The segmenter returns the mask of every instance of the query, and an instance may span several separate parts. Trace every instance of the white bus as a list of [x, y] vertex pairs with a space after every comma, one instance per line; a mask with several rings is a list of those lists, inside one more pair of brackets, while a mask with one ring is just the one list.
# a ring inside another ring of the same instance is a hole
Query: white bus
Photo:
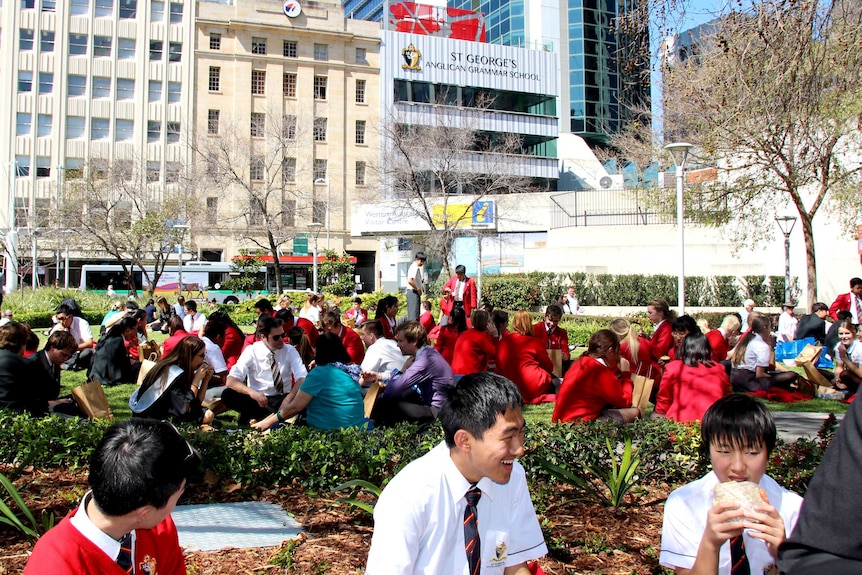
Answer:
[[[225, 281], [238, 274], [232, 271], [232, 265], [228, 262], [214, 262], [195, 261], [182, 264], [182, 294], [186, 299], [205, 300], [210, 301], [214, 299], [219, 303], [236, 303], [250, 298], [248, 293], [231, 291], [223, 288]], [[110, 284], [116, 293], [126, 295], [128, 287], [122, 266], [117, 264], [86, 264], [82, 266], [80, 289], [86, 291], [105, 294]], [[179, 271], [176, 263], [168, 263], [160, 277], [154, 291], [156, 297], [169, 295], [175, 298], [179, 291]], [[258, 284], [250, 297], [258, 297], [269, 293], [269, 276], [266, 266], [262, 266], [257, 274]], [[149, 290], [142, 270], [135, 265], [133, 272], [136, 288], [145, 294]], [[153, 266], [145, 266], [151, 280], [153, 276]]]

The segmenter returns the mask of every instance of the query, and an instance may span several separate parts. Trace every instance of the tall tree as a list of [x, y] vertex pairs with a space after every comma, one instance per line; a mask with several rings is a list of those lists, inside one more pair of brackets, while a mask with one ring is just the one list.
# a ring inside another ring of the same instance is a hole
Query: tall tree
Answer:
[[[188, 214], [195, 212], [195, 197], [191, 181], [184, 177], [182, 170], [172, 170], [165, 190], [149, 182], [141, 162], [121, 160], [110, 161], [95, 159], [78, 174], [67, 176], [63, 192], [63, 201], [56, 212], [65, 225], [79, 230], [88, 241], [81, 243], [81, 248], [92, 253], [102, 252], [115, 260], [122, 268], [131, 293], [136, 293], [140, 287], [147, 287], [151, 297], [175, 246], [182, 241], [184, 230], [170, 226], [169, 222], [188, 221]], [[137, 286], [133, 272], [135, 268], [141, 269], [146, 286]], [[151, 275], [144, 265], [154, 266]]]
[[[449, 261], [454, 239], [463, 234], [482, 235], [482, 230], [470, 229], [475, 207], [494, 195], [541, 191], [532, 178], [522, 174], [512, 156], [524, 155], [522, 138], [516, 134], [491, 134], [481, 131], [476, 120], [481, 114], [461, 114], [442, 104], [426, 118], [424, 125], [402, 123], [396, 113], [391, 114], [381, 128], [382, 159], [379, 168], [381, 185], [394, 203], [396, 217], [419, 218], [428, 228], [424, 240], [428, 249], [441, 254], [446, 275], [451, 275]], [[479, 109], [492, 105], [490, 101], [479, 105]]]
[[277, 292], [283, 291], [279, 257], [282, 246], [290, 243], [297, 233], [297, 221], [312, 221], [322, 223], [327, 206], [314, 200], [314, 181], [326, 177], [326, 159], [321, 170], [310, 152], [312, 138], [326, 140], [326, 119], [316, 119], [313, 125], [303, 122], [300, 115], [289, 109], [251, 114], [250, 121], [227, 117], [220, 120], [216, 133], [202, 135], [190, 144], [197, 158], [201, 180], [223, 192], [222, 197], [234, 202], [234, 208], [224, 212], [237, 215], [223, 217], [218, 223], [262, 249], [273, 258]]
[[808, 303], [817, 299], [817, 271], [813, 219], [823, 208], [848, 225], [859, 220], [860, 164], [858, 153], [862, 120], [862, 27], [858, 0], [756, 0], [749, 10], [728, 12], [698, 43], [696, 56], [664, 68], [665, 141], [682, 140], [695, 144], [700, 161], [719, 166], [719, 184], [696, 189], [699, 210], [691, 212], [713, 225], [729, 225], [739, 241], [751, 245], [775, 234], [774, 217], [790, 210], [797, 212], [805, 243]]

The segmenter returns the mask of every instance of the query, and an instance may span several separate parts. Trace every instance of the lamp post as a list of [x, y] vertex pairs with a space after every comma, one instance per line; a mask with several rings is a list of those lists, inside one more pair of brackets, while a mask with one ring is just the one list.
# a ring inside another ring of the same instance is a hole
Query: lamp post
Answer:
[[687, 158], [693, 145], [685, 142], [667, 144], [664, 148], [670, 153], [676, 168], [677, 223], [678, 231], [679, 254], [678, 301], [679, 315], [683, 315], [685, 311], [685, 274], [684, 255], [685, 251], [684, 244], [684, 171]]
[[797, 220], [797, 216], [776, 216], [775, 220], [779, 227], [785, 238], [785, 302], [790, 302], [790, 235]]
[[314, 184], [321, 184], [326, 183], [327, 187], [325, 220], [326, 228], [326, 249], [330, 250], [330, 232], [331, 228], [330, 221], [330, 211], [331, 189], [331, 183], [329, 177], [325, 178], [318, 178], [314, 180]]
[[183, 241], [185, 230], [189, 229], [190, 226], [185, 222], [181, 220], [171, 221], [167, 222], [167, 226], [171, 228], [180, 230], [180, 239], [178, 247], [178, 296], [182, 296], [183, 292], [183, 281], [182, 277], [183, 257]]
[[314, 222], [307, 225], [310, 234], [312, 235], [313, 241], [313, 292], [318, 294], [318, 263], [317, 240], [323, 226], [320, 222]]

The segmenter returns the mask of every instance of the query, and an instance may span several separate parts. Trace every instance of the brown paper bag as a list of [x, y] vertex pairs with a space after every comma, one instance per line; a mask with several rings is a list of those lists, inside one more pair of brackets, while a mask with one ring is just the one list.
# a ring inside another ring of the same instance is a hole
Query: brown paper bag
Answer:
[[554, 376], [559, 378], [563, 376], [562, 367], [562, 351], [559, 349], [546, 349], [547, 352], [553, 364], [553, 369], [552, 373]]
[[370, 418], [379, 392], [381, 388], [378, 382], [374, 380], [370, 385], [363, 400], [364, 402], [364, 418]]
[[141, 361], [148, 360], [155, 362], [159, 361], [161, 358], [161, 352], [158, 343], [154, 340], [150, 340], [146, 342], [139, 344], [139, 354], [138, 356]]
[[654, 380], [641, 375], [634, 375], [633, 382], [632, 406], [637, 407], [643, 415], [647, 407], [654, 383]]
[[72, 394], [79, 408], [91, 419], [104, 419], [113, 420], [113, 415], [109, 404], [107, 398], [101, 385], [98, 381], [92, 381], [72, 389]]
[[806, 362], [808, 362], [815, 365], [822, 351], [822, 347], [809, 344], [807, 344], [799, 354], [795, 357], [795, 365], [799, 366]]
[[148, 359], [142, 359], [140, 369], [138, 374], [137, 383], [138, 387], [142, 385], [144, 381], [146, 376], [149, 372], [156, 364], [158, 362]]
[[828, 387], [831, 391], [833, 387], [832, 383], [821, 374], [816, 368], [812, 362], [805, 362], [801, 364], [809, 381], [816, 386]]

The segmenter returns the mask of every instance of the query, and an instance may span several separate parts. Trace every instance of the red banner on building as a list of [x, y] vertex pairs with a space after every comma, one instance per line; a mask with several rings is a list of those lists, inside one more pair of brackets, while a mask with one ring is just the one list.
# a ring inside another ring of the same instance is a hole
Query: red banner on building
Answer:
[[484, 14], [469, 10], [428, 5], [411, 2], [390, 3], [389, 10], [391, 17], [388, 21], [390, 29], [400, 32], [479, 42], [486, 42], [486, 32]]

